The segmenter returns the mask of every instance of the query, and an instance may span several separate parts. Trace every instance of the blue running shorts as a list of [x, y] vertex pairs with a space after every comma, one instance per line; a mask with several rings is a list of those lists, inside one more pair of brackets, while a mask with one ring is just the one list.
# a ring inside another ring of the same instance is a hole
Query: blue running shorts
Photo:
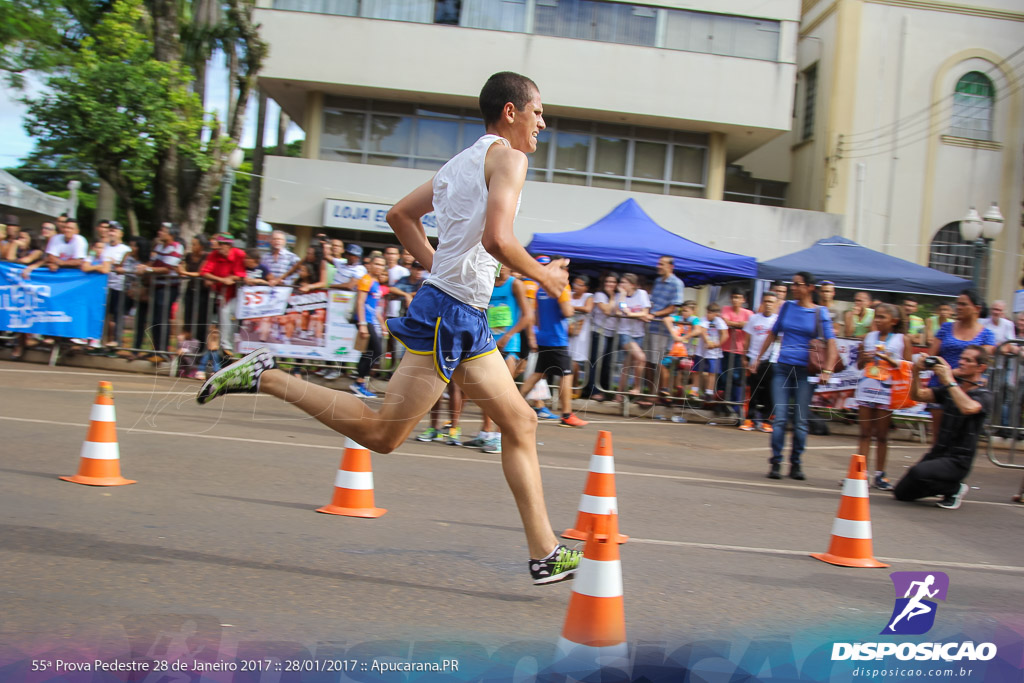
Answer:
[[462, 302], [426, 282], [414, 297], [405, 316], [388, 319], [385, 323], [389, 333], [411, 353], [421, 355], [433, 355], [436, 372], [448, 383], [459, 364], [480, 357], [497, 350], [485, 312]]

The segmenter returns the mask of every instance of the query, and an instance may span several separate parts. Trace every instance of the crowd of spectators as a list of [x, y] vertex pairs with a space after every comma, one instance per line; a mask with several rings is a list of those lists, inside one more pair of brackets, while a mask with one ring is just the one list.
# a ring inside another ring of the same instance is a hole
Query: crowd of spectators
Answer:
[[[955, 373], [967, 348], [977, 348], [983, 359], [1021, 354], [1008, 340], [1024, 338], [1024, 311], [1010, 319], [1002, 299], [987, 307], [976, 290], [965, 290], [953, 301], [934, 301], [928, 316], [915, 296], [906, 296], [884, 303], [865, 291], [855, 292], [850, 306], [837, 302], [835, 283], [801, 272], [761, 293], [756, 311], [747, 307], [748, 291], [728, 289], [723, 304], [711, 300], [700, 309], [686, 294], [671, 257], [663, 255], [649, 281], [637, 273], [575, 274], [562, 298], [550, 299], [532, 283], [522, 283], [506, 270], [499, 275], [489, 320], [511, 373], [521, 378], [539, 416], [577, 427], [587, 424], [572, 414], [571, 398], [623, 402], [627, 397], [645, 409], [657, 403], [711, 406], [733, 417], [741, 430], [771, 433], [770, 478], [780, 478], [787, 421], [793, 426], [789, 477], [802, 480], [801, 458], [806, 440], [813, 382], [808, 370], [810, 339], [824, 339], [825, 364], [818, 381], [829, 380], [838, 336], [861, 340], [860, 371], [916, 358], [939, 357]], [[406, 349], [388, 336], [386, 320], [402, 316], [429, 273], [400, 247], [365, 253], [362, 246], [319, 234], [300, 256], [289, 250], [285, 232], [272, 232], [268, 251], [239, 249], [230, 235], [195, 235], [185, 247], [174, 225], [162, 223], [152, 241], [136, 235], [125, 241], [121, 224], [100, 220], [88, 241], [75, 220], [63, 215], [31, 235], [11, 215], [0, 240], [0, 260], [25, 265], [20, 277], [30, 281], [35, 270], [70, 268], [107, 275], [107, 313], [102, 339], [75, 339], [70, 342], [132, 360], [165, 361], [175, 352], [193, 355], [195, 376], [215, 371], [235, 353], [235, 299], [240, 285], [290, 286], [303, 293], [319, 289], [345, 289], [357, 294], [351, 322], [357, 327], [357, 349], [363, 350], [350, 390], [363, 397], [375, 397], [368, 381], [374, 367], [388, 356], [398, 361]], [[867, 455], [873, 441], [876, 452], [873, 485], [893, 489], [885, 474], [886, 443], [891, 413], [887, 404], [860, 401], [861, 451]], [[12, 358], [19, 359], [27, 347], [55, 341], [28, 334], [14, 334]], [[500, 435], [486, 425], [474, 443], [500, 453]], [[434, 427], [430, 437], [457, 443], [457, 409], [454, 422]], [[943, 433], [944, 404], [930, 401], [933, 439]], [[329, 361], [315, 372], [330, 382], [342, 376], [342, 364]], [[559, 389], [559, 416], [546, 409], [547, 380]], [[1011, 401], [1006, 397], [992, 423], [1007, 427]], [[943, 397], [937, 372], [921, 395]], [[1012, 394], [1016, 379], [1007, 378], [1003, 394]], [[541, 352], [528, 368], [527, 359], [539, 348]]]

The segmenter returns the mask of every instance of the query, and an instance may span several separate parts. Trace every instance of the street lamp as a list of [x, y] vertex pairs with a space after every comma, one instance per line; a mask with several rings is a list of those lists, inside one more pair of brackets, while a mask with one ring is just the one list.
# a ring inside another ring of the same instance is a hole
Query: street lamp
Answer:
[[235, 177], [235, 170], [240, 167], [244, 159], [244, 154], [242, 150], [236, 147], [228, 156], [223, 182], [219, 220], [219, 233], [224, 234], [228, 233], [228, 224], [231, 202], [231, 195]]
[[961, 237], [974, 246], [974, 266], [972, 270], [972, 281], [974, 288], [980, 290], [981, 286], [981, 273], [983, 265], [987, 263], [987, 255], [988, 243], [997, 238], [1003, 227], [1004, 219], [999, 210], [997, 203], [994, 201], [983, 216], [978, 213], [974, 206], [971, 206], [967, 214], [960, 222]]

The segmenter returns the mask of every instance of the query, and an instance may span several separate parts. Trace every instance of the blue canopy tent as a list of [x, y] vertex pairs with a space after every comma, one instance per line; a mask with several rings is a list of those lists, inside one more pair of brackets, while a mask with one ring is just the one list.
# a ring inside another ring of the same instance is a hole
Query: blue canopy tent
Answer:
[[874, 251], [843, 237], [833, 236], [818, 241], [809, 248], [758, 264], [758, 278], [768, 280], [788, 280], [798, 271], [809, 271], [817, 279], [831, 280], [837, 287], [875, 291], [925, 295], [955, 295], [972, 285], [970, 281], [879, 252]]
[[751, 279], [757, 276], [757, 264], [754, 258], [717, 250], [697, 244], [661, 227], [645, 213], [634, 199], [627, 199], [598, 221], [585, 228], [568, 232], [536, 234], [526, 247], [531, 253], [557, 255], [569, 258], [574, 265], [581, 264], [623, 268], [634, 265], [638, 271], [649, 272], [655, 268], [660, 257], [664, 255], [672, 256], [675, 261], [675, 273], [683, 279], [687, 286], [741, 279]]

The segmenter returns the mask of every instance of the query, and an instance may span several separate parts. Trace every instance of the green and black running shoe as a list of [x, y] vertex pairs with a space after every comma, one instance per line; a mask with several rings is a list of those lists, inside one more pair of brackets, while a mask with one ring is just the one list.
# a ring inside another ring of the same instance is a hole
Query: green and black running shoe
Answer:
[[202, 405], [219, 396], [228, 394], [241, 393], [257, 393], [261, 375], [265, 371], [276, 367], [273, 355], [267, 348], [260, 348], [211, 375], [202, 386], [196, 397], [197, 402]]
[[542, 585], [572, 579], [580, 564], [583, 555], [582, 551], [569, 549], [564, 545], [558, 545], [549, 557], [539, 560], [530, 559], [529, 565], [534, 585]]

